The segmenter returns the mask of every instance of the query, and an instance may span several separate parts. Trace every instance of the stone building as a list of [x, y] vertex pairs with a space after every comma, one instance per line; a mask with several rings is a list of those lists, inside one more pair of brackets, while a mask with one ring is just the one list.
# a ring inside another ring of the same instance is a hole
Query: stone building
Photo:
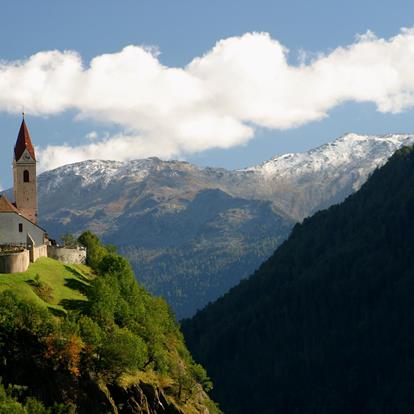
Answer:
[[13, 191], [15, 202], [10, 202], [4, 194], [0, 196], [0, 245], [6, 246], [9, 245], [13, 246], [36, 247], [42, 246], [48, 244], [47, 234], [42, 228], [37, 225], [38, 218], [37, 205], [37, 191], [36, 160], [35, 151], [31, 141], [29, 132], [23, 116], [23, 118], [14, 149], [13, 158]]
[[31, 262], [35, 261], [40, 257], [47, 257], [49, 240], [45, 231], [38, 225], [37, 198], [36, 157], [27, 126], [23, 117], [13, 154], [13, 191], [15, 202], [9, 201], [6, 195], [0, 195], [0, 273], [12, 273], [25, 271]]
[[65, 263], [84, 263], [86, 259], [86, 250], [82, 248], [63, 248], [52, 244], [48, 238], [46, 231], [38, 225], [38, 207], [37, 194], [36, 157], [35, 152], [28, 129], [23, 115], [23, 118], [14, 149], [13, 158], [13, 186], [14, 204], [4, 195], [0, 195], [0, 273], [13, 273], [26, 271], [30, 262], [34, 262], [40, 257], [51, 257]]

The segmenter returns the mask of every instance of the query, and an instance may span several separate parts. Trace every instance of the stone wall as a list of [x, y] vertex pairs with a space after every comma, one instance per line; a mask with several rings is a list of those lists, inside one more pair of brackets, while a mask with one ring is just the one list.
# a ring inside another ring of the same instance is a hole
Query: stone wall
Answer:
[[66, 264], [85, 264], [86, 260], [86, 250], [83, 248], [69, 248], [54, 246], [47, 246], [47, 251], [48, 257], [58, 260]]
[[0, 273], [13, 273], [24, 272], [28, 269], [30, 262], [30, 256], [28, 250], [24, 250], [24, 251], [16, 253], [4, 253], [0, 254]]
[[43, 257], [48, 257], [48, 246], [46, 245], [42, 245], [40, 246], [34, 246], [30, 252], [30, 260], [31, 262], [35, 262], [38, 258]]

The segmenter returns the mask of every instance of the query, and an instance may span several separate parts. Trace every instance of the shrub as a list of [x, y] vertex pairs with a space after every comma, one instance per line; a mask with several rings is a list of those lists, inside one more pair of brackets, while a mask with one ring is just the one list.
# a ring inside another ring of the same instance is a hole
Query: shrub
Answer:
[[102, 347], [101, 356], [102, 371], [112, 380], [118, 379], [119, 375], [127, 371], [131, 371], [138, 370], [143, 368], [148, 358], [147, 347], [143, 340], [137, 336], [131, 333], [128, 329], [124, 328], [123, 329], [115, 328], [113, 332], [109, 334]]
[[87, 253], [86, 264], [90, 266], [92, 269], [97, 270], [99, 264], [102, 258], [106, 253], [106, 249], [101, 243], [98, 237], [89, 231], [85, 231], [87, 232], [82, 233], [78, 239], [78, 242], [87, 249]]

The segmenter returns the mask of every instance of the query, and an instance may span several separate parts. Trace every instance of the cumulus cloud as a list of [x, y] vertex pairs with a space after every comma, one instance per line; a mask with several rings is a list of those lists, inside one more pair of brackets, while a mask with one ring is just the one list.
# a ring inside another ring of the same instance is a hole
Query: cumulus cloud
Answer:
[[98, 133], [95, 131], [91, 131], [84, 136], [89, 140], [94, 140], [98, 138]]
[[390, 39], [379, 38], [370, 32], [357, 37], [353, 44], [338, 48], [326, 54], [303, 54], [299, 65], [290, 65], [287, 59], [288, 51], [282, 44], [265, 33], [251, 33], [219, 41], [208, 53], [194, 59], [184, 68], [168, 67], [160, 62], [157, 50], [139, 46], [127, 46], [118, 53], [99, 55], [86, 66], [77, 53], [70, 51], [50, 51], [37, 53], [26, 60], [0, 63], [0, 111], [19, 112], [23, 106], [33, 115], [51, 115], [70, 109], [77, 111], [77, 119], [92, 119], [103, 124], [117, 125], [122, 132], [115, 136], [101, 138], [89, 136], [84, 145], [73, 147], [69, 145], [49, 146], [40, 150], [39, 156], [43, 170], [63, 164], [93, 158], [124, 160], [155, 155], [165, 158], [175, 157], [212, 148], [227, 148], [245, 143], [254, 137], [255, 128], [288, 129], [323, 118], [335, 106], [345, 101], [374, 102], [380, 112], [398, 112], [414, 105], [414, 29], [405, 29]]

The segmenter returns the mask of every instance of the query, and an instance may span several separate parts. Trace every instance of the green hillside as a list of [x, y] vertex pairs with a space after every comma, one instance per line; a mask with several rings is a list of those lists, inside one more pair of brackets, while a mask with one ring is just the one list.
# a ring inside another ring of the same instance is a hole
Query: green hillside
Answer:
[[167, 304], [161, 299], [152, 296], [137, 283], [129, 263], [115, 252], [113, 248], [102, 245], [96, 236], [86, 231], [79, 239], [88, 250], [87, 265], [66, 265], [48, 258], [39, 259], [24, 273], [0, 274], [0, 414], [99, 414], [103, 413], [184, 414], [216, 414], [220, 411], [207, 395], [212, 385], [203, 367], [195, 362], [185, 346], [179, 327]]
[[40, 258], [36, 262], [31, 264], [26, 272], [13, 274], [0, 274], [0, 292], [9, 289], [13, 291], [20, 298], [32, 301], [38, 305], [47, 307], [58, 312], [66, 312], [76, 306], [82, 306], [82, 302], [88, 301], [84, 291], [90, 284], [90, 282], [94, 277], [92, 270], [88, 267], [84, 265], [66, 265], [56, 260], [49, 258]]
[[208, 370], [216, 386], [213, 395], [227, 414], [322, 413], [414, 413], [414, 148], [404, 148], [396, 153], [385, 166], [375, 171], [361, 190], [340, 204], [318, 213], [295, 227], [290, 237], [256, 273], [182, 325], [189, 348]]

